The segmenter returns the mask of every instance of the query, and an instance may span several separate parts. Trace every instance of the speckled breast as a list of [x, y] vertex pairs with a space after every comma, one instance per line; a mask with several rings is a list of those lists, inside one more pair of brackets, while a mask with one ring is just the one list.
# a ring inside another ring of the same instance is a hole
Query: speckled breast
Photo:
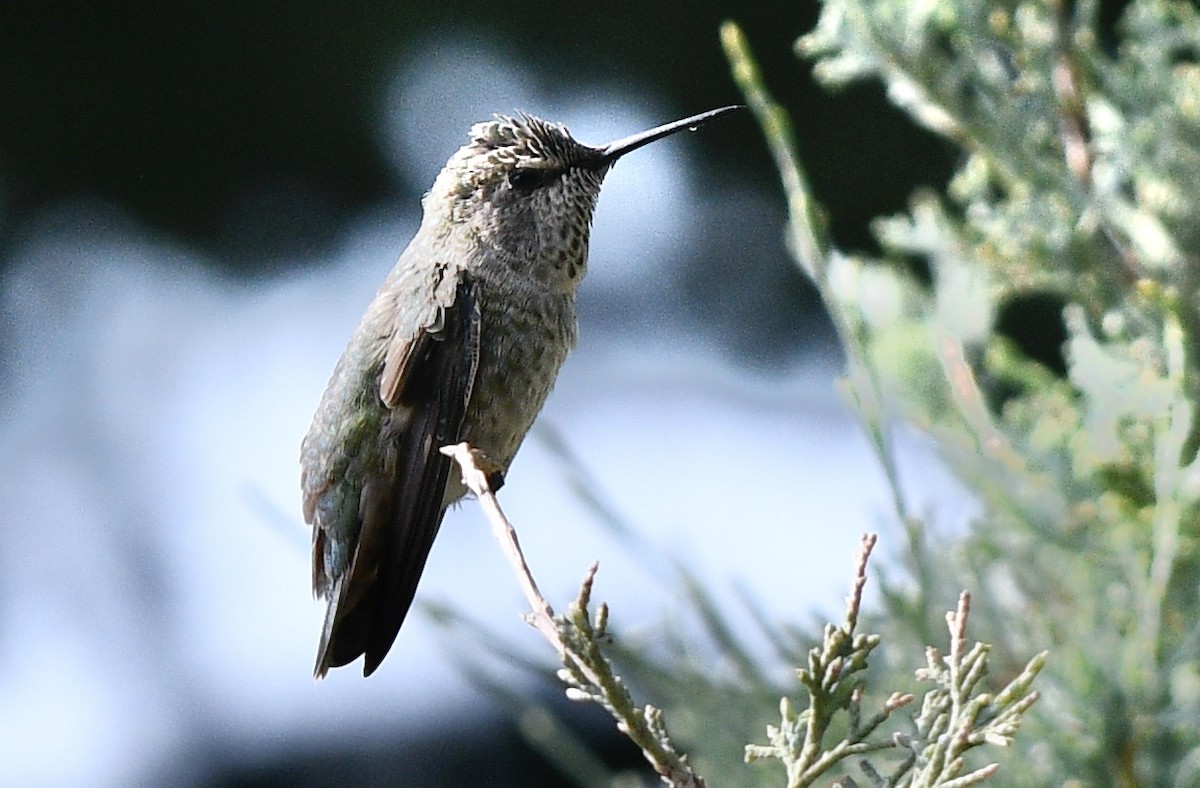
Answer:
[[576, 341], [576, 318], [573, 294], [519, 291], [499, 291], [494, 284], [483, 283], [481, 294], [480, 359], [464, 425], [463, 440], [486, 453], [493, 462], [506, 469], [542, 407], [569, 352]]

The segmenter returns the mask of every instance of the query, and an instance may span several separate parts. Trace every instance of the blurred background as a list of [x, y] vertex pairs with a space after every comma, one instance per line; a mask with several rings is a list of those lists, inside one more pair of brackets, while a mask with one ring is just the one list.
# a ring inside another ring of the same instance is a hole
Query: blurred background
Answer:
[[[353, 665], [316, 684], [310, 677], [322, 607], [309, 595], [308, 531], [299, 513], [298, 446], [329, 374], [364, 308], [419, 222], [420, 198], [473, 123], [497, 112], [526, 111], [565, 123], [584, 142], [598, 143], [738, 99], [716, 40], [721, 19], [741, 22], [778, 97], [792, 109], [806, 163], [843, 249], [872, 249], [868, 219], [901, 210], [913, 187], [943, 182], [953, 163], [944, 147], [891, 110], [877, 85], [828, 96], [815, 86], [791, 44], [816, 18], [812, 4], [503, 4], [476, 2], [298, 3], [4, 3], [0, 8], [0, 515], [0, 784], [17, 786], [198, 785], [432, 785], [571, 784], [525, 748], [505, 709], [465, 676], [462, 650], [480, 647], [445, 634], [421, 611], [411, 616], [383, 668], [367, 681]], [[676, 593], [665, 571], [602, 523], [572, 490], [563, 446], [587, 473], [592, 490], [631, 523], [652, 552], [683, 559], [725, 601], [741, 586], [782, 620], [840, 608], [860, 532], [886, 526], [886, 489], [833, 383], [841, 363], [832, 332], [782, 244], [784, 203], [758, 130], [747, 114], [636, 152], [609, 175], [596, 213], [590, 271], [581, 293], [581, 341], [500, 496], [549, 599], [564, 607], [591, 561], [601, 560], [596, 597], [610, 602], [618, 629], [637, 630], [662, 618]], [[508, 640], [550, 657], [521, 619], [523, 597], [471, 503], [448, 515], [417, 599], [461, 610]], [[950, 483], [917, 437], [906, 436], [908, 484], [944, 516]], [[599, 713], [576, 709], [578, 722], [614, 765], [638, 763]]]

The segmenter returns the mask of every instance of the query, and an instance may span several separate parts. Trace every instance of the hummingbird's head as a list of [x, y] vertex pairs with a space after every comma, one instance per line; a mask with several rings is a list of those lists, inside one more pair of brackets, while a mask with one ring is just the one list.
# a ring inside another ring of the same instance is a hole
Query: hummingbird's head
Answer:
[[449, 232], [464, 232], [471, 243], [478, 245], [481, 261], [522, 278], [573, 291], [585, 271], [590, 223], [603, 179], [616, 161], [626, 153], [685, 128], [694, 129], [716, 117], [739, 107], [725, 107], [671, 123], [596, 148], [574, 140], [565, 126], [522, 113], [513, 117], [500, 115], [471, 127], [471, 140], [451, 157], [424, 201], [427, 219], [432, 217]]
[[472, 126], [470, 142], [452, 156], [426, 199], [426, 210], [449, 210], [450, 225], [465, 229], [482, 247], [488, 258], [508, 265], [518, 273], [575, 287], [585, 268], [590, 221], [603, 179], [615, 159], [605, 159], [602, 149], [578, 143], [564, 126], [522, 113], [514, 117], [502, 116]]

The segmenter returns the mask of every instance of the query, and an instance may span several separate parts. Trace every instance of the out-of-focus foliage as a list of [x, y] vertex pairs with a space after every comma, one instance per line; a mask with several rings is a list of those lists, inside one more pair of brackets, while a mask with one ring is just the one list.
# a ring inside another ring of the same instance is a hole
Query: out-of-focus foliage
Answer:
[[[1048, 647], [1052, 655], [1038, 685], [1047, 699], [1029, 719], [1037, 723], [1017, 739], [1004, 784], [1191, 785], [1200, 781], [1200, 556], [1197, 552], [1197, 500], [1200, 490], [1195, 410], [1200, 343], [1197, 280], [1200, 245], [1200, 17], [1192, 4], [1149, 0], [1129, 4], [1113, 32], [1102, 28], [1096, 2], [936, 2], [828, 0], [816, 29], [798, 42], [799, 51], [816, 60], [818, 77], [834, 88], [864, 77], [883, 80], [891, 98], [924, 125], [962, 146], [963, 162], [946, 192], [917, 194], [907, 214], [878, 221], [881, 258], [843, 254], [821, 243], [813, 210], [792, 213], [793, 246], [822, 291], [849, 352], [851, 402], [882, 402], [929, 434], [984, 506], [962, 539], [931, 541], [897, 490], [897, 514], [909, 529], [913, 591], [890, 586], [881, 631], [895, 654], [906, 638], [923, 643], [938, 602], [961, 586], [976, 589], [975, 633], [994, 644], [993, 663], [1018, 667], [1030, 651]], [[999, 311], [1045, 293], [1064, 303], [1063, 375], [996, 330]], [[861, 410], [886, 466], [892, 456], [877, 408]], [[789, 190], [806, 189], [801, 175]]]

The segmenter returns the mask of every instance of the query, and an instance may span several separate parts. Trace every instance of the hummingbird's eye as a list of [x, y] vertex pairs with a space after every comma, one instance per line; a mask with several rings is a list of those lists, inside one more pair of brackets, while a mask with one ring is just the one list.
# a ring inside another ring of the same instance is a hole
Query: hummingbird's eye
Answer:
[[509, 187], [522, 192], [528, 193], [551, 182], [559, 174], [552, 169], [532, 167], [517, 167], [510, 174], [508, 178]]

